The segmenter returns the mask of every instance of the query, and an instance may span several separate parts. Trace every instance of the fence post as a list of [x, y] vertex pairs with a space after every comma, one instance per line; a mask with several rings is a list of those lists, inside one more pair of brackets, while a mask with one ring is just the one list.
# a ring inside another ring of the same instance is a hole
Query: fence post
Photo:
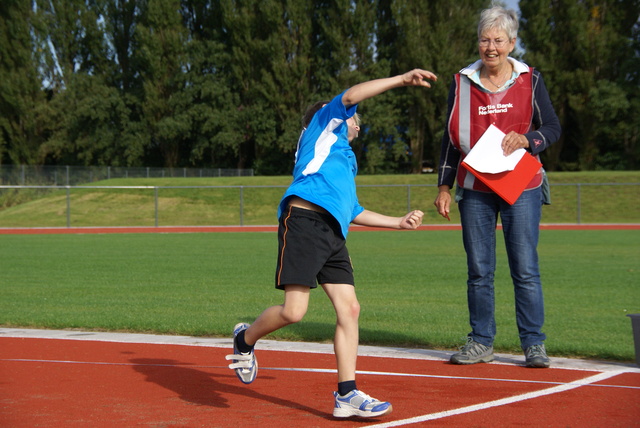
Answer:
[[154, 193], [155, 213], [155, 227], [158, 227], [159, 225], [159, 215], [158, 210], [159, 212], [158, 203], [158, 187], [156, 186], [154, 186]]
[[67, 208], [66, 212], [67, 222], [67, 228], [70, 228], [71, 226], [70, 215], [70, 186], [67, 185], [66, 188], [66, 198]]
[[240, 186], [240, 226], [243, 226], [243, 220], [244, 202], [244, 186]]
[[577, 224], [580, 224], [581, 222], [581, 184], [579, 183], [577, 183]]

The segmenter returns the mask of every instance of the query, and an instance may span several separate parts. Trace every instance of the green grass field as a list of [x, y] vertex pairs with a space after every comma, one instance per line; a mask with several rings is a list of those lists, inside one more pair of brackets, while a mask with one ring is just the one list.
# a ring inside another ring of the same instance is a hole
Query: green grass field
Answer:
[[[252, 322], [266, 306], [281, 303], [282, 293], [273, 287], [277, 235], [266, 233], [1, 235], [2, 279], [0, 285], [0, 326], [123, 331], [204, 336], [228, 336], [237, 321]], [[467, 319], [465, 258], [459, 231], [351, 232], [348, 241], [355, 269], [358, 294], [362, 305], [361, 343], [451, 350], [461, 345], [468, 330]], [[630, 318], [624, 315], [640, 312], [640, 231], [570, 231], [542, 230], [539, 246], [547, 315], [547, 347], [551, 355], [629, 361], [635, 360]], [[332, 340], [335, 318], [330, 302], [321, 290], [313, 291], [309, 312], [301, 323], [282, 329], [269, 338], [323, 342]], [[496, 289], [498, 334], [495, 345], [497, 352], [520, 352], [515, 323], [513, 296], [503, 245], [500, 241]]]

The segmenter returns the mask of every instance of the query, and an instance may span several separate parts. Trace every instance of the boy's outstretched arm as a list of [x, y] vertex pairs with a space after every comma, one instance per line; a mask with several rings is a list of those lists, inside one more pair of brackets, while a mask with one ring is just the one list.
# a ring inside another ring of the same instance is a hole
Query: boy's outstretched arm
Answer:
[[388, 216], [367, 210], [365, 210], [352, 221], [353, 224], [372, 227], [380, 227], [396, 229], [417, 229], [422, 224], [423, 212], [419, 210], [414, 210], [402, 217], [394, 217]]
[[437, 76], [430, 71], [419, 69], [415, 69], [403, 74], [392, 77], [377, 79], [357, 84], [345, 91], [342, 98], [343, 105], [349, 107], [394, 88], [405, 86], [414, 86], [431, 87], [429, 80], [437, 81]]

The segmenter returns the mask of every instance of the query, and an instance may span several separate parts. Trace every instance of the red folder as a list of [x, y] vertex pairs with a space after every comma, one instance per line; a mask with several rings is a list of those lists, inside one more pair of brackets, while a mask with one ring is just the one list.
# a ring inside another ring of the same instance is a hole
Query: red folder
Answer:
[[462, 165], [476, 177], [512, 206], [543, 165], [527, 151], [516, 166], [514, 170], [501, 172], [496, 174], [479, 172], [474, 169], [463, 161]]

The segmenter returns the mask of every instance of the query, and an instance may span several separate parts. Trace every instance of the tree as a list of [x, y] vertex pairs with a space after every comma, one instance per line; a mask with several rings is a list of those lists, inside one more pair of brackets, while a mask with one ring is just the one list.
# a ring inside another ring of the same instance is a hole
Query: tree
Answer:
[[104, 30], [99, 19], [107, 0], [35, 0], [34, 5], [45, 26], [41, 31], [47, 31], [39, 36], [39, 47], [43, 52], [42, 77], [48, 88], [55, 92], [63, 90], [66, 85], [66, 79], [75, 73], [98, 74], [105, 70], [108, 59], [104, 37]]
[[[48, 134], [46, 141], [40, 147], [38, 161], [71, 164], [98, 165], [135, 165], [141, 158], [141, 151], [137, 150], [134, 135], [141, 135], [136, 122], [132, 120], [131, 106], [125, 102], [126, 94], [122, 89], [116, 64], [120, 63], [111, 37], [113, 4], [105, 0], [81, 1], [54, 0], [36, 3], [37, 14], [47, 25], [35, 33], [42, 53], [41, 77], [49, 97], [43, 108], [43, 121]], [[121, 13], [126, 13], [126, 6]]]
[[55, 96], [48, 104], [49, 128], [53, 131], [48, 141], [41, 146], [41, 155], [63, 164], [72, 165], [128, 166], [139, 162], [139, 154], [132, 150], [128, 130], [136, 129], [136, 124], [130, 121], [131, 112], [116, 87], [106, 85], [102, 77], [83, 73], [74, 73], [67, 77], [67, 88]]
[[254, 166], [261, 174], [275, 174], [290, 173], [293, 167], [294, 154], [301, 128], [300, 119], [307, 105], [321, 98], [316, 92], [313, 82], [315, 71], [313, 53], [313, 2], [301, 2], [293, 0], [279, 1], [281, 8], [273, 21], [272, 55], [268, 55], [265, 69], [262, 78], [265, 96], [275, 113], [276, 131], [274, 146], [263, 145], [258, 149]]
[[190, 38], [187, 50], [186, 85], [185, 89], [191, 101], [188, 111], [192, 125], [189, 159], [189, 164], [209, 167], [233, 165], [236, 158], [231, 148], [226, 144], [224, 135], [232, 130], [228, 129], [226, 112], [232, 102], [233, 94], [227, 80], [226, 67], [230, 60], [225, 51], [225, 47], [221, 40], [222, 17], [221, 8], [218, 1], [187, 0], [182, 2], [182, 17]]
[[268, 145], [275, 140], [275, 120], [274, 113], [265, 97], [263, 85], [263, 75], [269, 72], [267, 67], [270, 61], [270, 56], [275, 53], [269, 50], [277, 34], [273, 32], [274, 18], [278, 13], [277, 2], [270, 0], [265, 1], [253, 0], [248, 1], [222, 0], [221, 5], [223, 42], [229, 63], [225, 67], [228, 82], [233, 95], [226, 107], [226, 127], [222, 134], [226, 140], [221, 142], [234, 151], [237, 159], [236, 168], [246, 168], [254, 161], [257, 147]]
[[564, 131], [562, 139], [545, 154], [545, 163], [548, 169], [566, 169], [627, 168], [631, 164], [638, 163], [637, 150], [628, 148], [629, 141], [637, 141], [638, 125], [634, 129], [627, 124], [638, 124], [637, 118], [640, 113], [637, 109], [638, 81], [631, 72], [630, 64], [638, 62], [638, 50], [634, 46], [634, 28], [637, 28], [640, 11], [640, 2], [613, 0], [533, 0], [521, 3], [522, 19], [522, 40], [525, 51], [525, 60], [542, 71]]
[[146, 161], [153, 163], [158, 161], [159, 154], [166, 167], [176, 167], [182, 164], [182, 158], [188, 151], [189, 138], [191, 134], [191, 122], [187, 109], [190, 104], [189, 93], [185, 91], [186, 83], [184, 72], [188, 65], [187, 49], [189, 44], [188, 35], [182, 21], [179, 0], [168, 0], [160, 2], [151, 1], [147, 4], [135, 34], [138, 48], [136, 58], [139, 66], [138, 71], [142, 80], [142, 121], [150, 137], [149, 146], [146, 152]]
[[426, 91], [409, 88], [393, 98], [398, 115], [394, 116], [406, 131], [405, 143], [410, 154], [410, 170], [415, 173], [420, 172], [423, 159], [436, 164], [439, 157], [441, 142], [447, 114], [446, 100], [452, 75], [466, 65], [476, 60], [478, 56], [476, 44], [477, 34], [477, 23], [480, 10], [487, 4], [484, 0], [469, 0], [454, 2], [443, 0], [435, 1], [381, 0], [379, 8], [379, 60], [385, 60], [392, 64], [391, 73], [396, 74], [416, 67], [429, 69], [438, 73], [439, 81]]
[[[392, 101], [397, 94], [397, 90], [385, 93], [366, 101], [359, 106], [359, 110], [362, 120], [360, 137], [352, 142], [353, 148], [359, 159], [359, 169], [365, 173], [397, 171], [401, 169], [406, 158], [406, 152], [404, 142], [396, 144], [400, 121], [399, 112], [394, 106]], [[349, 16], [348, 27], [345, 27], [343, 37], [345, 41], [347, 63], [348, 67], [345, 71], [345, 75], [348, 79], [346, 87], [363, 81], [391, 76], [391, 68], [388, 60], [379, 61], [377, 37], [379, 2], [364, 0], [356, 3]]]
[[[363, 173], [421, 171], [422, 161], [437, 163], [446, 117], [446, 101], [452, 74], [477, 59], [476, 30], [479, 12], [489, 4], [489, 0], [312, 0], [304, 2], [293, 0], [5, 0], [0, 5], [0, 162], [143, 166], [191, 166], [253, 168], [259, 174], [281, 174], [291, 172], [303, 112], [312, 102], [331, 98], [357, 82], [398, 74], [416, 67], [437, 71], [440, 80], [429, 90], [406, 88], [390, 91], [360, 105], [364, 128], [353, 146]], [[640, 0], [522, 0], [520, 42], [525, 49], [524, 60], [541, 70], [565, 132], [560, 141], [543, 154], [547, 169], [632, 169], [640, 165]]]
[[0, 82], [0, 163], [31, 164], [37, 161], [39, 147], [47, 136], [42, 132], [39, 112], [46, 100], [45, 93], [41, 91], [41, 83], [38, 77], [38, 50], [42, 47], [35, 44], [32, 36], [34, 27], [39, 27], [38, 17], [34, 15], [28, 2], [21, 0], [8, 0], [0, 2], [0, 74], [2, 78]]
[[293, 156], [300, 131], [300, 119], [307, 105], [335, 94], [341, 77], [340, 71], [348, 67], [344, 62], [346, 47], [340, 34], [327, 34], [327, 30], [335, 30], [326, 23], [349, 20], [345, 7], [351, 2], [343, 0], [330, 5], [324, 1], [298, 2], [291, 0], [253, 0], [245, 2], [222, 0], [222, 17], [223, 41], [229, 61], [227, 70], [230, 87], [235, 95], [235, 105], [227, 107], [227, 119], [232, 129], [226, 135], [238, 153], [238, 168], [252, 163], [259, 174], [281, 174], [292, 170]]

